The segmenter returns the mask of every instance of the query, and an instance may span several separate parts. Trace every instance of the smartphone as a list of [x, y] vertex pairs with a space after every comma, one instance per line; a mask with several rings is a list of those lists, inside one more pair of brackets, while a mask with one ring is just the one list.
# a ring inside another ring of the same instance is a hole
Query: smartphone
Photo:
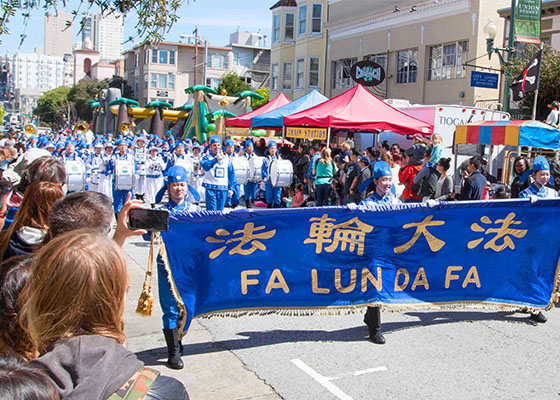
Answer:
[[130, 229], [136, 230], [138, 229], [150, 231], [158, 231], [163, 232], [168, 230], [169, 222], [169, 211], [165, 210], [147, 209], [132, 209], [128, 211], [129, 220], [128, 223]]

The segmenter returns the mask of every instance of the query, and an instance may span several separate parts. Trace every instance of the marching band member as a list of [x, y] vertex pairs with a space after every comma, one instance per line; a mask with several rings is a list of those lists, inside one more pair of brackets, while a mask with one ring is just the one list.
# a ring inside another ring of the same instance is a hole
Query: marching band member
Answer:
[[[371, 197], [365, 199], [360, 202], [360, 206], [372, 207], [376, 204], [400, 204], [401, 202], [396, 198], [392, 196], [391, 189], [393, 184], [392, 180], [392, 172], [389, 165], [384, 161], [377, 161], [373, 168], [373, 173], [375, 190]], [[383, 344], [387, 341], [380, 330], [381, 324], [381, 316], [379, 307], [368, 307], [364, 319], [364, 323], [368, 326], [369, 334], [369, 339], [374, 343], [379, 344]], [[352, 208], [349, 206], [350, 209], [356, 209], [355, 203]]]
[[[248, 181], [244, 186], [244, 196], [246, 208], [252, 208], [254, 199], [255, 199], [257, 186], [257, 182]], [[243, 156], [249, 160], [255, 156], [253, 143], [249, 138], [245, 143], [244, 148], [244, 152]]]
[[146, 162], [148, 155], [146, 147], [147, 138], [143, 132], [142, 134], [136, 137], [133, 142], [135, 146], [134, 149], [135, 173], [134, 185], [133, 192], [136, 198], [143, 199], [146, 192]]
[[202, 147], [198, 144], [194, 144], [192, 148], [192, 154], [190, 155], [190, 159], [192, 163], [193, 167], [193, 171], [191, 179], [191, 183], [202, 196], [203, 188], [202, 183], [203, 185], [203, 180], [205, 171], [201, 168], [202, 151]]
[[155, 198], [157, 193], [163, 185], [163, 171], [166, 165], [162, 157], [158, 153], [159, 149], [154, 145], [149, 148], [149, 155], [146, 161], [147, 172], [146, 179], [146, 201], [151, 204], [155, 202]]
[[105, 153], [102, 156], [101, 161], [102, 161], [99, 167], [100, 171], [100, 179], [98, 187], [98, 191], [113, 199], [113, 174], [109, 171], [108, 166], [113, 154], [114, 146], [111, 142], [107, 142], [104, 146]]
[[71, 142], [67, 142], [65, 148], [65, 149], [60, 158], [61, 158], [63, 162], [64, 162], [68, 160], [72, 161], [76, 161], [77, 157], [77, 153], [75, 151], [75, 147], [73, 143]]
[[130, 173], [134, 174], [134, 156], [127, 151], [127, 142], [123, 139], [116, 140], [117, 149], [117, 153], [112, 156], [107, 166], [107, 172], [113, 173], [113, 198], [114, 210], [117, 215], [119, 213], [125, 201], [127, 196], [131, 189], [126, 189], [118, 190], [116, 184], [119, 177], [118, 175], [125, 171], [119, 171], [115, 169], [117, 161], [129, 161], [131, 170]]
[[86, 166], [86, 170], [90, 173], [91, 178], [89, 189], [93, 191], [100, 192], [101, 178], [101, 171], [103, 167], [104, 169], [103, 155], [102, 151], [103, 147], [102, 143], [98, 141], [94, 144], [95, 152], [91, 158], [90, 164]]
[[278, 159], [277, 152], [277, 145], [275, 141], [271, 140], [268, 144], [268, 154], [265, 158], [263, 162], [261, 172], [262, 178], [266, 183], [266, 198], [267, 208], [279, 208], [281, 204], [281, 197], [282, 187], [273, 187], [270, 178], [270, 166], [273, 161]]
[[[160, 256], [158, 254], [157, 262], [159, 299], [163, 315], [163, 331], [168, 351], [168, 355], [167, 366], [172, 369], [182, 369], [184, 365], [181, 359], [182, 347], [178, 330], [180, 314], [180, 309], [175, 299], [172, 294], [167, 271]], [[181, 166], [172, 166], [168, 171], [166, 179], [166, 184], [156, 197], [162, 198], [166, 189], [169, 194], [169, 202], [160, 208], [168, 210], [170, 213], [177, 212], [198, 212], [202, 210], [197, 206], [188, 202], [188, 172]]]
[[209, 141], [209, 152], [202, 157], [201, 161], [201, 165], [205, 173], [203, 180], [203, 187], [205, 188], [206, 210], [211, 211], [223, 211], [228, 195], [233, 194], [232, 188], [236, 183], [235, 174], [231, 163], [228, 156], [221, 151], [221, 138], [217, 135], [212, 135]]
[[169, 150], [169, 143], [167, 140], [163, 140], [161, 145], [162, 151], [162, 157], [165, 162], [168, 163], [171, 158], [171, 153]]
[[[236, 208], [239, 203], [239, 196], [240, 188], [239, 184], [233, 185], [232, 192], [233, 192], [231, 196], [228, 195], [226, 202], [226, 207]], [[225, 144], [226, 154], [230, 159], [238, 156], [235, 152], [235, 147], [234, 149], [235, 144], [232, 139], [227, 139], [224, 144]]]

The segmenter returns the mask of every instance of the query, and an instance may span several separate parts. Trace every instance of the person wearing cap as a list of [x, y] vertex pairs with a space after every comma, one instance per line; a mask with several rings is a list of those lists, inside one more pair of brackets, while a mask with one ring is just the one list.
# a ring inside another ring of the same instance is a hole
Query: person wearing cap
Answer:
[[[378, 204], [389, 204], [394, 205], [402, 203], [396, 198], [392, 196], [392, 189], [393, 181], [391, 168], [387, 162], [383, 161], [377, 161], [373, 168], [373, 177], [375, 190], [371, 196], [361, 201], [359, 205], [367, 207], [373, 207]], [[364, 319], [364, 323], [368, 326], [369, 334], [369, 339], [374, 343], [383, 345], [386, 341], [380, 329], [381, 325], [381, 316], [379, 307], [368, 307]]]
[[147, 172], [146, 179], [146, 201], [150, 204], [155, 202], [155, 198], [158, 191], [163, 186], [163, 170], [165, 169], [166, 165], [162, 158], [158, 153], [159, 149], [153, 144], [149, 149], [149, 155], [146, 161], [146, 168]]
[[114, 145], [109, 141], [104, 144], [104, 152], [101, 158], [101, 164], [99, 165], [100, 175], [100, 180], [98, 186], [98, 191], [113, 199], [113, 176], [112, 172], [107, 169], [108, 165], [113, 155]]
[[[170, 283], [170, 278], [162, 260], [159, 254], [157, 258], [158, 288], [159, 299], [162, 311], [163, 330], [168, 352], [167, 366], [172, 369], [182, 369], [184, 365], [181, 359], [182, 351], [182, 345], [179, 336], [179, 329], [180, 309], [172, 293]], [[188, 196], [189, 190], [188, 185], [189, 175], [184, 167], [180, 166], [172, 166], [167, 172], [165, 184], [160, 191], [157, 196], [159, 198], [163, 197], [163, 192], [167, 191], [169, 195], [169, 199], [167, 203], [159, 208], [167, 211], [171, 214], [178, 212], [200, 212], [202, 209], [188, 201]], [[145, 235], [144, 238], [149, 241], [149, 236]]]
[[201, 158], [201, 166], [205, 172], [203, 180], [203, 187], [205, 188], [206, 210], [211, 211], [223, 211], [226, 203], [227, 197], [233, 195], [233, 188], [236, 184], [236, 178], [233, 166], [228, 156], [223, 153], [221, 149], [221, 138], [217, 135], [212, 135], [209, 140], [209, 151]]
[[204, 189], [202, 185], [204, 176], [204, 171], [202, 168], [200, 163], [202, 158], [202, 147], [199, 143], [194, 143], [189, 158], [192, 163], [193, 172], [192, 173], [192, 184], [196, 189], [201, 196], [205, 195], [204, 194]]
[[[227, 197], [226, 203], [226, 207], [236, 208], [238, 204], [239, 206], [239, 201], [240, 185], [236, 184], [232, 189], [232, 195]], [[225, 143], [226, 154], [230, 159], [237, 156], [235, 149], [235, 142], [231, 139], [226, 139]]]
[[279, 208], [281, 204], [282, 187], [273, 187], [270, 178], [270, 168], [273, 161], [278, 160], [277, 151], [277, 145], [275, 141], [271, 139], [268, 143], [267, 155], [263, 161], [261, 170], [261, 174], [262, 178], [265, 182], [265, 192], [267, 208]]
[[142, 133], [134, 138], [134, 148], [133, 150], [135, 166], [135, 175], [133, 191], [135, 198], [143, 200], [146, 192], [146, 173], [147, 175], [146, 163], [148, 155], [148, 152], [146, 148], [147, 139], [146, 135], [143, 131]]
[[100, 191], [101, 175], [101, 168], [104, 166], [103, 161], [103, 154], [102, 152], [103, 148], [103, 144], [99, 141], [94, 142], [94, 153], [90, 159], [90, 163], [86, 167], [91, 177], [90, 181], [89, 190], [98, 192]]
[[189, 157], [185, 153], [185, 146], [183, 141], [177, 141], [175, 145], [174, 150], [167, 164], [166, 171], [170, 168], [175, 165], [181, 165], [184, 167], [188, 162]]
[[552, 103], [547, 106], [552, 109], [551, 110], [545, 122], [547, 124], [556, 126], [559, 122], [559, 111], [560, 103], [557, 101], [553, 101]]
[[[244, 196], [245, 204], [246, 208], [253, 208], [253, 202], [255, 199], [257, 187], [257, 182], [252, 181], [248, 181], [244, 186]], [[245, 143], [243, 157], [245, 157], [248, 161], [257, 155], [254, 152], [254, 146], [252, 140], [248, 139]]]
[[115, 142], [118, 151], [112, 156], [107, 166], [107, 172], [113, 174], [113, 200], [114, 210], [117, 215], [120, 211], [126, 200], [128, 193], [132, 191], [132, 189], [117, 189], [117, 181], [120, 171], [116, 171], [115, 168], [118, 161], [126, 161], [133, 173], [134, 171], [134, 156], [127, 150], [127, 143], [125, 139], [120, 139]]

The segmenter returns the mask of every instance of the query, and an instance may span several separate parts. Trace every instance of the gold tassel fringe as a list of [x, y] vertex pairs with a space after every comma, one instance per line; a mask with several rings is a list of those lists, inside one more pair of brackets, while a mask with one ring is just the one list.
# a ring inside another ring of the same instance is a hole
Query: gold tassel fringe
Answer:
[[154, 238], [154, 231], [151, 234], [151, 239], [147, 270], [145, 276], [145, 280], [143, 284], [143, 289], [140, 295], [136, 309], [136, 313], [140, 314], [141, 316], [148, 317], [152, 315], [153, 309], [154, 300], [152, 288], [152, 281], [154, 262], [154, 247], [155, 243]]

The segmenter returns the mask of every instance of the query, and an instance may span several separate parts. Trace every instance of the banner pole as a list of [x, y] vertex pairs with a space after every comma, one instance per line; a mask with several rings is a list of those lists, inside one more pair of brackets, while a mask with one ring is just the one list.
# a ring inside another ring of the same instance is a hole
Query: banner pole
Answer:
[[282, 146], [284, 145], [285, 139], [285, 127], [283, 124], [282, 131]]
[[327, 132], [327, 140], [326, 144], [328, 148], [329, 147], [331, 132], [331, 127], [328, 127]]
[[539, 63], [539, 69], [537, 72], [537, 78], [538, 82], [537, 87], [535, 91], [533, 108], [532, 119], [532, 120], [536, 120], [537, 106], [540, 82], [540, 68], [542, 61], [542, 53], [544, 46], [542, 41], [541, 40], [540, 48], [540, 52], [541, 52], [540, 56], [541, 60]]

